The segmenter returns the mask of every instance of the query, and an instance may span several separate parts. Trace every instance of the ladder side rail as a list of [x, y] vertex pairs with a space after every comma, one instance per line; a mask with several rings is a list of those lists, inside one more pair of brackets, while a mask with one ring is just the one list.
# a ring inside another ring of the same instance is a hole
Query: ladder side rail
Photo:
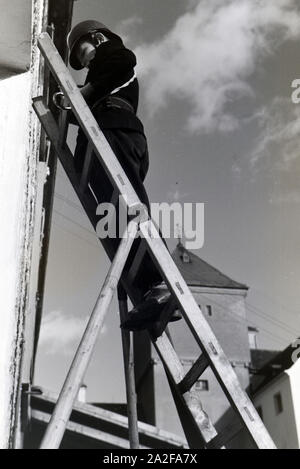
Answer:
[[274, 449], [275, 445], [263, 424], [254, 406], [247, 395], [242, 389], [238, 379], [229, 361], [224, 353], [211, 328], [204, 317], [195, 299], [174, 262], [164, 244], [154, 224], [151, 220], [141, 223], [140, 230], [148, 245], [150, 254], [157, 267], [163, 276], [168, 286], [175, 297], [182, 310], [185, 319], [200, 348], [209, 360], [212, 369], [230, 403], [247, 429], [250, 436], [254, 441], [258, 448], [265, 449]]
[[[139, 449], [139, 433], [138, 424], [137, 401], [136, 388], [135, 384], [134, 363], [133, 338], [133, 333], [122, 329], [121, 331], [123, 355], [127, 402], [128, 425], [130, 448], [133, 449]], [[128, 313], [128, 304], [127, 295], [120, 285], [118, 289], [120, 316], [121, 321], [126, 320]]]
[[[197, 403], [196, 410], [193, 405], [191, 397], [194, 390], [191, 390], [192, 385], [187, 389], [183, 389], [182, 385], [190, 373], [184, 374], [184, 369], [178, 356], [178, 359], [183, 372], [178, 376], [178, 380], [183, 374], [184, 378], [178, 383], [176, 380], [176, 384], [168, 369], [167, 363], [165, 361], [158, 348], [157, 347], [157, 352], [161, 359], [163, 364], [176, 409], [190, 449], [210, 449], [218, 448], [215, 443], [220, 435], [203, 408], [199, 392], [197, 394]], [[176, 355], [173, 342], [168, 325], [163, 333], [162, 331], [158, 344], [156, 344], [158, 336], [157, 335], [157, 329], [155, 328], [153, 333], [151, 333], [152, 339], [154, 342], [154, 346], [161, 347], [161, 341], [165, 342], [164, 348], [172, 346]], [[198, 420], [194, 418], [197, 417], [199, 410], [203, 413], [203, 418]], [[204, 424], [204, 435], [202, 432], [202, 428], [201, 424]], [[214, 437], [217, 431], [217, 435], [214, 439]], [[196, 415], [193, 414], [196, 411]]]
[[102, 327], [118, 284], [132, 245], [138, 231], [138, 225], [135, 220], [130, 222], [121, 242], [114, 260], [110, 268], [83, 336], [62, 389], [41, 445], [41, 449], [58, 449], [62, 440], [68, 422], [72, 411], [73, 406], [84, 378], [88, 366], [98, 337], [99, 332]]
[[82, 96], [74, 80], [54, 45], [51, 39], [47, 33], [42, 33], [39, 38], [38, 44], [47, 65], [61, 88], [77, 119], [89, 142], [92, 144], [97, 157], [104, 168], [113, 186], [118, 188], [119, 192], [124, 198], [129, 209], [134, 210], [144, 210], [144, 207], [133, 188], [125, 172], [115, 155], [86, 102]]
[[[184, 377], [184, 370], [179, 358], [165, 332], [159, 337], [153, 343], [156, 350], [170, 379], [171, 389], [182, 425], [184, 431], [189, 444], [190, 448], [202, 449], [206, 447], [215, 440], [218, 434], [209, 417], [203, 409], [199, 394], [192, 389], [182, 394], [179, 389], [179, 385], [182, 381]], [[191, 415], [182, 417], [181, 413], [183, 399], [190, 414]]]

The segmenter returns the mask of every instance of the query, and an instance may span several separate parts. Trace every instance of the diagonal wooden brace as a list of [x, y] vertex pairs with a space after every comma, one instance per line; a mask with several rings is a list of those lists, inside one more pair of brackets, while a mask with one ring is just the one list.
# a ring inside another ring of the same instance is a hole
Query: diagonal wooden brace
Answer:
[[82, 383], [94, 349], [100, 331], [102, 327], [115, 292], [117, 288], [124, 267], [134, 240], [138, 231], [138, 224], [133, 220], [128, 226], [128, 235], [122, 239], [114, 260], [108, 273], [82, 339], [77, 351], [61, 392], [41, 445], [41, 449], [58, 449], [62, 440], [75, 401]]

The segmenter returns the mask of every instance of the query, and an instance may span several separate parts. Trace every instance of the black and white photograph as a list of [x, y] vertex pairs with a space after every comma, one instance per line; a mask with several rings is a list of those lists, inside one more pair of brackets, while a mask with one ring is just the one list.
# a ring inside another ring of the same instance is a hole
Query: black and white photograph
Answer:
[[97, 450], [91, 457], [97, 464], [135, 467], [146, 464], [200, 465], [202, 450], [300, 450], [300, 2], [291, 0], [0, 0], [0, 450]]

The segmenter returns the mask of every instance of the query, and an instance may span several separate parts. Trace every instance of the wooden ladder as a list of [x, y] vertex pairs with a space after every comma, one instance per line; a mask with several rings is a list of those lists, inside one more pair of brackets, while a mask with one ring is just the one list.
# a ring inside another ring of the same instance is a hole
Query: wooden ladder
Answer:
[[[243, 390], [233, 369], [162, 240], [154, 223], [148, 216], [121, 166], [104, 136], [72, 77], [47, 33], [43, 33], [39, 39], [39, 47], [47, 66], [63, 93], [87, 138], [88, 144], [82, 176], [77, 174], [74, 168], [74, 157], [66, 142], [68, 123], [68, 111], [62, 111], [59, 122], [56, 121], [44, 99], [40, 97], [33, 99], [33, 106], [48, 137], [54, 147], [68, 177], [75, 190], [82, 205], [95, 229], [98, 221], [97, 212], [98, 201], [96, 201], [89, 185], [89, 172], [92, 159], [96, 157], [109, 178], [113, 188], [113, 197], [122, 196], [129, 212], [143, 214], [131, 219], [115, 255], [107, 239], [100, 239], [112, 263], [83, 337], [61, 392], [41, 446], [42, 450], [59, 448], [79, 390], [88, 365], [100, 330], [115, 292], [119, 288], [119, 295], [121, 319], [127, 317], [127, 294], [135, 306], [141, 301], [141, 294], [135, 283], [136, 277], [145, 255], [150, 254], [152, 260], [164, 279], [171, 293], [171, 298], [164, 310], [158, 327], [148, 332], [165, 368], [179, 416], [190, 448], [206, 449], [223, 448], [231, 437], [227, 434], [219, 434], [202, 407], [199, 392], [194, 385], [200, 376], [210, 367], [228, 399], [231, 406], [256, 447], [260, 449], [276, 449], [274, 444], [249, 398]], [[167, 327], [174, 305], [179, 308], [199, 347], [199, 358], [186, 374], [172, 344]], [[123, 331], [123, 343], [125, 364], [131, 448], [139, 448], [138, 438], [136, 404], [132, 364], [132, 337], [129, 332]], [[139, 232], [142, 238], [134, 260], [129, 270], [123, 271], [135, 238]]]

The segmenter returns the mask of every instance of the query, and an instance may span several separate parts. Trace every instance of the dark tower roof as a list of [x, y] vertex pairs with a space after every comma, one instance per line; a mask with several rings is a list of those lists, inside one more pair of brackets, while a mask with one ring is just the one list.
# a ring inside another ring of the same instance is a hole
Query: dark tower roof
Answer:
[[190, 286], [197, 286], [217, 288], [228, 289], [235, 289], [248, 290], [247, 286], [233, 280], [197, 256], [186, 249], [180, 241], [172, 254], [172, 258], [179, 269], [186, 282]]

